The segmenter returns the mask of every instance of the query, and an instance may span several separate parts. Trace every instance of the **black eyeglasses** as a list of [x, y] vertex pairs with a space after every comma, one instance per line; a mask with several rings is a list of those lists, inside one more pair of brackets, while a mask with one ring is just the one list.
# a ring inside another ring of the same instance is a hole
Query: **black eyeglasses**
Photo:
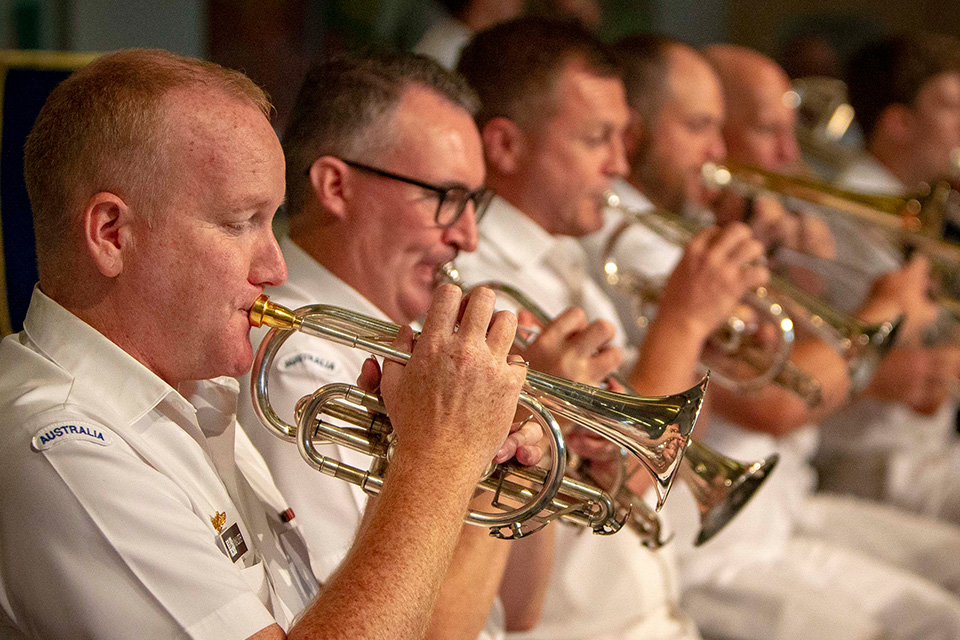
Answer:
[[378, 176], [410, 184], [436, 193], [438, 197], [438, 205], [435, 216], [435, 223], [441, 227], [449, 227], [455, 225], [461, 217], [466, 209], [467, 203], [473, 201], [476, 221], [481, 219], [490, 203], [494, 194], [492, 190], [482, 187], [472, 191], [463, 186], [453, 186], [445, 187], [431, 184], [415, 179], [349, 160], [343, 159], [344, 163], [354, 168], [374, 174]]

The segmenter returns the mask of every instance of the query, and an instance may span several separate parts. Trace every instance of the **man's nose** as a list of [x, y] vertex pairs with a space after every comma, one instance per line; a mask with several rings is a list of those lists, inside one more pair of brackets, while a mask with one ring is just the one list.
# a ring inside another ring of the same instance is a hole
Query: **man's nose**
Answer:
[[726, 156], [726, 147], [721, 132], [718, 130], [711, 135], [706, 151], [706, 156], [705, 161], [716, 162], [723, 160]]
[[464, 211], [456, 223], [448, 227], [444, 231], [443, 238], [445, 243], [455, 247], [459, 251], [472, 252], [476, 250], [478, 241], [478, 233], [476, 215], [476, 205], [472, 200], [467, 203]]
[[625, 147], [625, 140], [623, 135], [612, 136], [610, 155], [606, 168], [606, 174], [618, 177], [626, 177], [629, 173], [629, 165], [627, 161]]
[[269, 237], [265, 239], [261, 250], [251, 267], [251, 282], [259, 286], [278, 286], [287, 280], [287, 268], [281, 251], [276, 239], [270, 230]]

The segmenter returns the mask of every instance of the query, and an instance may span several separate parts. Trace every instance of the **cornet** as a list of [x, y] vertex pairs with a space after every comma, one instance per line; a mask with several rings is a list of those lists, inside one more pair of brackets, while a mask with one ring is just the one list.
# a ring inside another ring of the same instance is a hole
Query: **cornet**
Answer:
[[[756, 315], [758, 322], [749, 323], [734, 315], [711, 336], [709, 344], [737, 365], [737, 372], [727, 372], [725, 363], [706, 362], [718, 384], [742, 393], [754, 392], [771, 383], [784, 387], [803, 399], [809, 407], [815, 407], [822, 401], [819, 382], [792, 365], [790, 357], [795, 337], [793, 321], [775, 295], [766, 287], [759, 287], [742, 298]], [[692, 224], [672, 214], [658, 210], [640, 211], [625, 206], [613, 192], [607, 194], [607, 205], [624, 213], [628, 219], [610, 237], [604, 249], [604, 271], [608, 284], [630, 296], [640, 322], [646, 318], [646, 307], [658, 299], [662, 283], [653, 280], [619, 263], [616, 252], [634, 222], [640, 224], [676, 246], [686, 246], [697, 230]], [[776, 339], [772, 342], [755, 338], [763, 326], [772, 327]], [[744, 376], [742, 368], [753, 373]]]
[[[701, 528], [694, 543], [700, 546], [718, 533], [745, 505], [775, 467], [779, 456], [775, 453], [765, 459], [749, 464], [739, 463], [699, 443], [691, 438], [680, 467], [679, 478], [687, 485], [694, 497], [701, 517]], [[665, 543], [661, 536], [661, 525], [655, 513], [647, 507], [642, 498], [627, 487], [626, 455], [621, 455], [618, 477], [611, 482], [607, 488], [619, 505], [632, 505], [626, 524], [638, 535], [645, 547], [655, 550]], [[544, 309], [517, 288], [503, 282], [489, 281], [468, 288], [453, 263], [441, 265], [437, 275], [439, 280], [450, 282], [467, 291], [477, 286], [489, 288], [531, 313], [538, 323], [545, 326], [553, 320]], [[589, 462], [579, 461], [572, 465], [574, 475], [604, 486], [591, 472]], [[518, 331], [515, 343], [518, 348], [526, 348], [532, 340]], [[619, 376], [613, 374], [612, 379], [632, 393], [629, 383]]]
[[[781, 331], [790, 331], [791, 341], [795, 325], [802, 326], [830, 345], [845, 359], [850, 374], [851, 394], [866, 388], [883, 357], [891, 347], [903, 318], [872, 325], [865, 324], [846, 314], [836, 310], [817, 298], [801, 290], [777, 275], [771, 273], [769, 286], [763, 289], [764, 299], [769, 293], [771, 317], [782, 313], [789, 322], [780, 324]], [[627, 213], [656, 232], [665, 234], [666, 239], [689, 237], [696, 231], [692, 224], [676, 215], [658, 210], [636, 212], [626, 209]], [[787, 360], [784, 370], [776, 375], [773, 381], [806, 399], [809, 407], [819, 403], [819, 383], [794, 367]], [[818, 402], [811, 402], [811, 394], [816, 398]]]
[[[528, 520], [541, 525], [558, 517], [589, 526], [599, 533], [613, 533], [623, 525], [623, 514], [618, 515], [611, 499], [601, 491], [565, 478], [566, 450], [554, 412], [610, 440], [638, 456], [657, 481], [661, 502], [670, 488], [702, 403], [703, 384], [680, 394], [663, 398], [638, 398], [603, 391], [529, 370], [521, 403], [542, 425], [554, 444], [551, 468], [547, 471], [502, 465], [480, 482], [481, 488], [495, 491], [496, 507], [504, 497], [523, 504], [519, 508], [497, 514], [470, 512], [467, 522], [489, 527], [495, 536], [514, 539], [530, 532], [522, 526]], [[411, 356], [388, 346], [400, 329], [395, 325], [336, 307], [311, 305], [292, 311], [261, 297], [250, 310], [251, 325], [272, 327], [258, 350], [251, 381], [255, 412], [266, 427], [281, 438], [296, 441], [301, 454], [310, 465], [324, 473], [355, 484], [372, 493], [378, 493], [394, 439], [379, 399], [348, 385], [329, 385], [302, 399], [298, 406], [298, 425], [292, 426], [280, 419], [270, 404], [266, 377], [278, 349], [296, 330], [403, 363]], [[325, 457], [316, 450], [315, 436], [371, 455], [375, 462], [370, 470], [358, 469]], [[323, 414], [355, 427], [343, 428], [322, 419]], [[538, 494], [527, 488], [532, 483], [542, 487]]]

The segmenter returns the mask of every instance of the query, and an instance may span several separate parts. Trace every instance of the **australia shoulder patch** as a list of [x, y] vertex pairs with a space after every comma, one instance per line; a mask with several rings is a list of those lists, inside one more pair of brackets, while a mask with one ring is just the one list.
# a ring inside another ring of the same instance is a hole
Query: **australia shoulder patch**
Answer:
[[43, 451], [63, 442], [80, 440], [103, 446], [112, 445], [112, 439], [110, 434], [104, 431], [102, 427], [96, 426], [89, 422], [75, 421], [65, 421], [48, 425], [36, 432], [31, 441], [31, 448], [35, 451]]

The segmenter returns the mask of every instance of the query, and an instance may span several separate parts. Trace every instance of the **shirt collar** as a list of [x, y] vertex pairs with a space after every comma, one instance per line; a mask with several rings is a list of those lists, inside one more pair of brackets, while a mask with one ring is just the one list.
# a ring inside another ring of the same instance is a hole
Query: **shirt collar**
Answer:
[[514, 268], [521, 270], [541, 262], [552, 249], [557, 239], [541, 227], [517, 208], [502, 198], [495, 196], [479, 226], [480, 239], [488, 248], [497, 252], [503, 260]]
[[620, 199], [623, 205], [631, 209], [646, 211], [654, 208], [653, 204], [644, 194], [631, 184], [622, 178], [619, 178], [614, 181], [613, 190]]
[[307, 252], [288, 237], [282, 237], [279, 243], [290, 273], [297, 275], [295, 284], [292, 279], [280, 287], [279, 291], [286, 289], [295, 291], [302, 300], [309, 300], [315, 303], [323, 303], [327, 300], [336, 300], [336, 305], [383, 320], [390, 320], [383, 312], [348, 284], [330, 271], [311, 256]]
[[908, 187], [871, 153], [864, 153], [845, 170], [838, 182], [842, 182], [843, 178], [849, 180], [852, 187], [858, 190], [890, 195], [902, 195], [908, 191]]
[[[24, 332], [37, 349], [71, 376], [74, 380], [65, 402], [93, 409], [112, 424], [125, 425], [133, 423], [152, 409], [171, 393], [180, 396], [171, 386], [105, 336], [53, 300], [36, 287], [24, 322]], [[112, 398], [122, 399], [122, 402], [104, 402], [106, 389]]]

